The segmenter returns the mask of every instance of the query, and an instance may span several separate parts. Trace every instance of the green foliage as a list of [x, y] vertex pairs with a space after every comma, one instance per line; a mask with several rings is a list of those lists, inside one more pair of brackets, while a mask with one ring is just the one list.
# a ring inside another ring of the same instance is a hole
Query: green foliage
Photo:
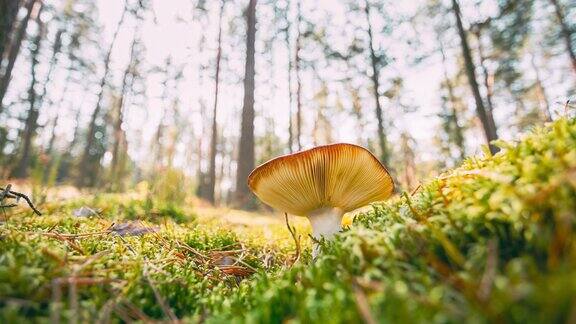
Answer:
[[[73, 218], [65, 215], [73, 206], [53, 207], [47, 217], [12, 216], [2, 227], [0, 245], [0, 316], [4, 321], [29, 320], [46, 321], [57, 305], [62, 310], [58, 313], [64, 320], [77, 313], [82, 319], [97, 318], [111, 308], [112, 319], [119, 322], [130, 308], [154, 319], [168, 319], [158, 295], [175, 316], [188, 322], [231, 323], [248, 323], [318, 322], [335, 323], [368, 321], [369, 316], [379, 322], [407, 323], [454, 322], [518, 322], [522, 323], [569, 322], [576, 293], [576, 241], [574, 236], [576, 212], [576, 120], [561, 119], [545, 128], [538, 128], [517, 143], [498, 142], [503, 152], [483, 159], [469, 158], [462, 165], [425, 185], [414, 195], [404, 194], [385, 204], [374, 204], [372, 210], [357, 217], [353, 225], [330, 242], [322, 242], [322, 254], [313, 262], [309, 261], [307, 245], [304, 259], [289, 269], [285, 265], [290, 255], [273, 246], [255, 242], [229, 228], [186, 218], [182, 224], [168, 223], [157, 233], [139, 237], [89, 236], [67, 240], [38, 232], [79, 233], [99, 232], [116, 219], [137, 215], [146, 208], [157, 209], [145, 200], [121, 204], [106, 194], [91, 202], [103, 209], [102, 218]], [[105, 284], [79, 285], [75, 296], [64, 286], [60, 304], [55, 303], [53, 280], [72, 276], [111, 280]], [[227, 274], [218, 269], [229, 255], [242, 259], [241, 267], [249, 272]], [[71, 296], [79, 300], [78, 308], [74, 310]]]
[[302, 322], [356, 322], [363, 318], [357, 305], [365, 302], [373, 317], [382, 322], [495, 322], [565, 322], [571, 312], [576, 286], [569, 278], [576, 275], [575, 243], [573, 234], [576, 211], [576, 125], [575, 121], [561, 120], [546, 129], [537, 129], [516, 145], [502, 142], [498, 143], [505, 151], [485, 160], [469, 159], [462, 166], [425, 186], [414, 196], [405, 195], [385, 205], [374, 205], [373, 211], [356, 218], [354, 226], [325, 247], [319, 259], [311, 265], [296, 268], [277, 277], [249, 282], [249, 295], [238, 300], [236, 312], [247, 306], [251, 311], [241, 315], [257, 322], [275, 322], [284, 319], [297, 319]]

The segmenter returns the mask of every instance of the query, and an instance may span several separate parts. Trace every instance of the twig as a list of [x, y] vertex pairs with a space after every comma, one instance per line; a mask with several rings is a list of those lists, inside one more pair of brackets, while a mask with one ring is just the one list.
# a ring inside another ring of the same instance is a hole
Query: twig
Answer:
[[422, 185], [420, 182], [417, 187], [411, 191], [413, 192], [410, 193], [410, 196], [414, 196], [417, 192], [422, 186]]
[[34, 211], [34, 213], [40, 216], [42, 215], [40, 211], [36, 208], [32, 202], [29, 197], [24, 194], [10, 190], [11, 186], [12, 185], [8, 185], [5, 189], [0, 187], [0, 191], [2, 191], [2, 193], [0, 197], [0, 202], [4, 199], [8, 198], [13, 199], [17, 199], [21, 198], [25, 200], [30, 208]]
[[299, 235], [297, 236], [295, 228], [291, 226], [289, 222], [287, 213], [285, 213], [285, 217], [286, 225], [295, 243], [296, 253], [296, 254], [292, 263], [292, 265], [298, 261], [300, 257], [301, 253], [301, 248], [300, 241], [301, 243], [301, 238]]
[[485, 268], [484, 273], [481, 279], [478, 290], [478, 297], [481, 301], [486, 302], [489, 298], [493, 287], [493, 283], [497, 273], [498, 259], [498, 244], [497, 240], [493, 239], [488, 242], [486, 264]]
[[[10, 185], [9, 183], [5, 190], [3, 190], [0, 194], [0, 205], [2, 205], [4, 199], [9, 192], [11, 187], [11, 183]], [[4, 217], [4, 221], [7, 221], [8, 218], [6, 214], [6, 208], [11, 208], [12, 206], [7, 205], [9, 206], [1, 206], [0, 209], [2, 210]]]
[[352, 285], [354, 291], [357, 308], [365, 323], [370, 324], [375, 324], [377, 323], [371, 311], [368, 299], [365, 293], [354, 279]]
[[144, 263], [143, 275], [144, 277], [148, 282], [158, 303], [165, 314], [170, 320], [171, 322], [175, 323], [179, 320], [175, 314], [172, 309], [168, 306], [165, 300], [161, 295], [159, 291], [151, 279], [148, 274], [148, 269], [147, 271], [148, 266], [147, 263]]
[[71, 239], [87, 237], [94, 236], [109, 234], [110, 232], [111, 231], [92, 232], [86, 233], [72, 234], [68, 234], [53, 232], [47, 231], [49, 232], [23, 232], [21, 233], [30, 234], [35, 234], [42, 235], [50, 237], [55, 237], [60, 238]]
[[4, 199], [9, 193], [11, 188], [11, 184], [7, 184], [9, 185], [4, 189], [2, 191], [0, 194], [0, 204]]
[[[177, 323], [178, 319], [173, 311], [166, 302], [155, 285], [151, 279], [148, 274], [148, 268], [150, 265], [148, 258], [143, 255], [143, 267], [142, 274], [148, 283], [152, 290], [156, 300], [160, 306], [164, 314], [169, 318], [171, 323]], [[122, 236], [118, 236], [123, 242], [128, 249], [137, 257], [138, 254], [131, 246]]]

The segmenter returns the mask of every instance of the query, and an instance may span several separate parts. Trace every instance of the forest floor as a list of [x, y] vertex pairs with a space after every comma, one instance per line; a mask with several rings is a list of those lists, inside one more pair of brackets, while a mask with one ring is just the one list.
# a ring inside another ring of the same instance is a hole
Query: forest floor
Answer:
[[149, 194], [137, 191], [121, 194], [82, 194], [71, 188], [60, 187], [45, 193], [38, 207], [44, 215], [36, 216], [24, 205], [0, 213], [0, 322], [121, 322], [154, 320], [221, 323], [280, 323], [288, 320], [305, 323], [380, 322], [523, 322], [576, 322], [576, 186], [576, 121], [563, 118], [542, 128], [537, 128], [514, 143], [499, 142], [502, 152], [494, 156], [467, 159], [461, 166], [427, 182], [416, 193], [404, 193], [383, 204], [375, 204], [346, 222], [346, 229], [331, 242], [321, 242], [321, 253], [315, 261], [311, 259], [308, 220], [295, 217], [289, 219], [294, 235], [288, 229], [283, 215], [252, 213], [230, 209], [206, 207], [196, 201], [175, 204], [159, 201]]

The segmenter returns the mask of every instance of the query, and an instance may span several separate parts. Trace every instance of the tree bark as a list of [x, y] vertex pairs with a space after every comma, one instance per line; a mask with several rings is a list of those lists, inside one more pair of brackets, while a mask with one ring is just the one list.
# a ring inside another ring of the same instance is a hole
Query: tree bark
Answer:
[[492, 154], [498, 153], [499, 149], [495, 146], [490, 143], [498, 138], [497, 131], [492, 116], [487, 112], [482, 99], [476, 77], [475, 66], [472, 57], [465, 30], [462, 22], [460, 9], [457, 0], [452, 0], [452, 10], [455, 16], [456, 21], [456, 25], [461, 43], [462, 52], [465, 63], [466, 72], [470, 87], [475, 100], [477, 114], [481, 122], [485, 136]]
[[246, 46], [246, 56], [244, 86], [244, 98], [242, 116], [240, 141], [239, 146], [238, 162], [235, 200], [238, 205], [245, 208], [250, 208], [250, 192], [247, 183], [247, 179], [255, 164], [254, 139], [254, 101], [255, 79], [255, 45], [256, 23], [256, 6], [257, 0], [250, 0], [246, 12], [247, 29]]
[[368, 26], [367, 31], [369, 40], [370, 60], [372, 72], [371, 78], [373, 85], [373, 93], [375, 102], [376, 114], [378, 125], [378, 134], [380, 150], [380, 158], [382, 163], [386, 165], [389, 163], [389, 155], [386, 136], [384, 128], [383, 110], [380, 102], [379, 81], [379, 75], [378, 58], [375, 51], [374, 44], [372, 27], [370, 17], [370, 5], [368, 0], [365, 0], [365, 6], [364, 8]]
[[550, 106], [547, 94], [541, 78], [539, 70], [535, 60], [535, 56], [532, 52], [531, 57], [531, 65], [534, 71], [536, 80], [535, 81], [536, 88], [540, 111], [546, 122], [552, 121], [552, 115]]
[[26, 16], [19, 23], [18, 29], [14, 33], [9, 49], [6, 66], [3, 73], [2, 77], [0, 80], [0, 115], [3, 110], [3, 100], [7, 91], [10, 81], [11, 81], [12, 71], [20, 50], [21, 45], [26, 36], [26, 30], [34, 9], [37, 0], [28, 0], [25, 7], [27, 11]]
[[37, 76], [36, 69], [39, 63], [39, 55], [44, 32], [44, 25], [40, 18], [40, 11], [42, 8], [41, 6], [36, 17], [36, 22], [38, 26], [37, 34], [33, 42], [33, 46], [31, 52], [31, 80], [28, 92], [28, 99], [30, 106], [26, 119], [21, 152], [21, 156], [12, 175], [15, 178], [27, 178], [32, 152], [32, 142], [35, 136], [35, 133], [38, 127], [38, 118], [39, 112], [37, 108], [37, 102], [38, 96], [35, 88], [37, 84]]
[[295, 65], [296, 81], [297, 85], [296, 90], [296, 100], [297, 104], [296, 119], [296, 143], [298, 151], [302, 150], [301, 134], [302, 128], [302, 100], [301, 77], [300, 73], [301, 67], [300, 65], [301, 61], [300, 55], [301, 47], [301, 23], [302, 19], [301, 8], [301, 1], [298, 1], [297, 6], [297, 35], [295, 49]]
[[112, 177], [109, 182], [113, 185], [112, 190], [122, 190], [121, 181], [123, 168], [121, 155], [125, 153], [126, 147], [121, 147], [126, 144], [126, 137], [122, 128], [124, 104], [130, 90], [131, 90], [134, 77], [135, 62], [136, 54], [136, 47], [138, 40], [138, 31], [136, 26], [131, 46], [129, 62], [125, 70], [123, 75], [121, 91], [117, 106], [117, 115], [114, 124], [114, 141], [112, 153], [111, 170]]
[[289, 101], [288, 118], [289, 124], [288, 131], [289, 135], [288, 142], [289, 153], [293, 153], [293, 149], [294, 135], [292, 115], [293, 115], [292, 110], [293, 105], [292, 80], [292, 65], [293, 65], [291, 52], [290, 31], [291, 25], [288, 14], [288, 10], [286, 10], [286, 23], [287, 23], [285, 35], [285, 40], [288, 56], [288, 89]]
[[77, 179], [77, 185], [81, 187], [93, 185], [94, 179], [94, 172], [91, 172], [93, 162], [90, 158], [92, 146], [94, 145], [94, 140], [96, 128], [96, 123], [102, 107], [102, 101], [104, 96], [104, 92], [110, 68], [111, 55], [120, 30], [128, 10], [128, 2], [126, 1], [119, 21], [118, 22], [111, 42], [108, 48], [104, 62], [104, 71], [99, 86], [99, 91], [95, 108], [92, 113], [86, 137], [86, 142], [80, 161], [78, 168], [80, 172]]
[[462, 161], [465, 157], [465, 147], [464, 136], [462, 128], [459, 123], [459, 113], [457, 109], [456, 98], [454, 91], [454, 87], [449, 77], [446, 65], [447, 59], [442, 41], [439, 39], [440, 48], [440, 52], [442, 57], [443, 73], [446, 86], [448, 94], [448, 98], [450, 103], [451, 109], [451, 118], [454, 128], [454, 137], [455, 143], [458, 148], [460, 152], [459, 157]]
[[564, 40], [567, 52], [569, 56], [573, 71], [576, 73], [576, 54], [574, 49], [574, 45], [572, 40], [573, 36], [573, 32], [568, 25], [565, 19], [565, 15], [561, 6], [558, 0], [550, 0], [554, 8], [555, 14], [561, 29], [561, 34]]
[[221, 0], [219, 16], [218, 31], [218, 37], [217, 41], [218, 45], [216, 59], [215, 84], [215, 89], [213, 110], [212, 119], [212, 132], [210, 152], [210, 161], [206, 198], [211, 204], [215, 203], [216, 172], [216, 161], [218, 137], [217, 113], [218, 103], [219, 88], [220, 72], [222, 52], [222, 23], [225, 1]]
[[482, 43], [482, 39], [481, 28], [478, 28], [475, 33], [478, 43], [477, 49], [480, 60], [480, 66], [482, 70], [483, 74], [483, 80], [484, 86], [486, 90], [486, 97], [488, 120], [493, 122], [493, 113], [494, 109], [493, 98], [493, 91], [494, 75], [490, 74], [486, 65], [486, 57], [484, 53], [484, 49]]
[[14, 26], [17, 16], [20, 5], [20, 0], [2, 0], [0, 3], [0, 68], [2, 65], [5, 51], [10, 40], [10, 35], [13, 30]]
[[412, 191], [416, 186], [417, 181], [416, 178], [416, 166], [415, 155], [414, 151], [412, 147], [414, 140], [408, 133], [402, 133], [400, 139], [400, 145], [402, 153], [403, 161], [403, 168], [402, 179], [406, 187], [405, 190]]
[[61, 42], [62, 35], [64, 31], [63, 29], [59, 29], [56, 34], [54, 40], [52, 51], [52, 56], [50, 62], [48, 71], [44, 82], [42, 86], [42, 90], [39, 95], [38, 100], [38, 107], [42, 108], [47, 91], [47, 88], [52, 76], [52, 74], [58, 62], [58, 55], [60, 52], [62, 45], [62, 40]]
[[[51, 135], [49, 142], [45, 151], [46, 154], [50, 156], [52, 154], [56, 138], [56, 128], [59, 120], [60, 114], [56, 111], [56, 115], [52, 122]], [[57, 109], [61, 109], [67, 94], [72, 77], [72, 66], [70, 66], [64, 84], [60, 98], [55, 106]]]

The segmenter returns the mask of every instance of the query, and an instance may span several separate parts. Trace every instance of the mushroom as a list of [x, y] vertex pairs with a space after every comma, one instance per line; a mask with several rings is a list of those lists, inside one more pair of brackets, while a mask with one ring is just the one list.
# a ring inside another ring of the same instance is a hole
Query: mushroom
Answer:
[[[345, 213], [366, 205], [372, 202], [385, 200], [391, 195], [394, 189], [394, 183], [389, 173], [373, 154], [363, 147], [351, 144], [339, 143], [319, 147], [275, 158], [257, 167], [248, 177], [248, 184], [250, 188], [259, 199], [272, 207], [294, 215], [307, 217], [310, 221], [313, 230], [312, 237], [318, 240], [322, 238], [331, 239], [336, 233], [340, 231], [342, 218]], [[313, 257], [317, 255], [319, 246], [314, 246]]]

